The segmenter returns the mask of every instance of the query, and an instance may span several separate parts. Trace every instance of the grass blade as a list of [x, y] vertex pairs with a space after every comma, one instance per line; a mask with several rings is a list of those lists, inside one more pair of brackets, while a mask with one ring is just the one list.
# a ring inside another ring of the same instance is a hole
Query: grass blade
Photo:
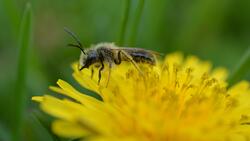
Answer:
[[250, 47], [248, 47], [247, 51], [245, 53], [242, 57], [240, 61], [239, 62], [239, 63], [235, 68], [231, 74], [228, 81], [230, 86], [232, 85], [243, 78], [246, 74], [250, 72]]
[[[43, 130], [47, 132], [46, 136], [50, 139], [49, 140], [57, 141], [61, 141], [59, 140], [61, 139], [52, 132], [50, 123], [51, 123], [45, 116], [38, 111], [33, 111], [32, 114], [33, 120], [37, 122], [39, 124], [41, 124], [39, 125], [45, 129]], [[47, 138], [46, 140], [48, 140]]]
[[132, 46], [135, 46], [135, 44], [137, 36], [138, 28], [141, 18], [144, 6], [145, 0], [139, 0], [139, 2], [136, 8], [135, 15], [132, 25], [131, 29], [131, 33], [130, 37], [129, 42]]
[[32, 15], [31, 4], [27, 3], [22, 19], [20, 27], [19, 42], [19, 48], [17, 74], [15, 88], [13, 96], [14, 96], [13, 102], [13, 108], [14, 106], [13, 113], [13, 119], [12, 123], [13, 125], [12, 127], [13, 141], [19, 141], [21, 137], [20, 138], [21, 133], [23, 117], [25, 106], [27, 102], [26, 80], [26, 79], [28, 63], [29, 49], [31, 45], [32, 22]]
[[128, 24], [129, 14], [130, 8], [131, 10], [130, 4], [131, 6], [131, 0], [126, 0], [125, 2], [125, 6], [123, 15], [122, 20], [121, 27], [119, 35], [118, 44], [122, 46], [123, 44], [124, 46], [125, 35]]

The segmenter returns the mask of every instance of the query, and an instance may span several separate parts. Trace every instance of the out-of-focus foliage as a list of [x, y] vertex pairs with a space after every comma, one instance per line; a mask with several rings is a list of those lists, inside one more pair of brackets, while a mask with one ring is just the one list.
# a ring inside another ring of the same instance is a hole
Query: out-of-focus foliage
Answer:
[[[135, 46], [149, 49], [165, 53], [179, 50], [187, 54], [194, 54], [203, 59], [212, 61], [217, 66], [224, 66], [231, 70], [238, 64], [241, 57], [244, 52], [250, 45], [250, 1], [246, 0], [201, 0], [197, 1], [177, 0], [160, 0], [156, 1], [145, 0], [136, 35], [136, 42], [131, 42], [133, 24], [136, 17], [136, 8], [139, 0], [132, 0], [129, 15], [128, 25], [125, 34], [124, 46]], [[77, 60], [80, 52], [75, 49], [66, 47], [67, 43], [74, 42], [63, 30], [64, 27], [68, 27], [80, 37], [80, 39], [85, 46], [101, 42], [118, 42], [119, 39], [126, 0], [72, 0], [68, 1], [54, 0], [31, 0], [33, 15], [33, 42], [30, 53], [27, 78], [28, 82], [27, 91], [28, 99], [33, 95], [46, 94], [48, 85], [54, 85], [58, 78], [62, 78], [73, 83], [70, 65], [73, 61]], [[19, 43], [18, 38], [22, 16], [27, 0], [0, 0], [0, 7], [0, 81], [0, 140], [8, 141], [11, 137], [10, 126], [13, 122], [10, 117], [10, 109], [15, 108], [11, 97], [14, 88], [17, 69]], [[60, 140], [56, 137], [51, 135], [48, 125], [49, 121], [46, 116], [33, 111], [35, 104], [28, 100], [28, 106], [25, 111], [25, 118], [22, 133], [22, 139], [30, 141], [49, 140]], [[244, 78], [249, 80], [249, 72]]]

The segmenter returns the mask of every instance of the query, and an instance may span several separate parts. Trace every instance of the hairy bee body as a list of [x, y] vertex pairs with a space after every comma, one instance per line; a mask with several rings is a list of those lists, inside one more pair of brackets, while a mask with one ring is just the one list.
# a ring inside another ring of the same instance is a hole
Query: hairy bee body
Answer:
[[[98, 84], [100, 83], [101, 77], [101, 72], [103, 71], [105, 62], [107, 65], [108, 63], [109, 73], [108, 79], [109, 81], [110, 73], [111, 69], [114, 64], [117, 65], [121, 64], [124, 61], [131, 62], [140, 73], [142, 74], [142, 72], [138, 66], [137, 64], [140, 63], [152, 65], [156, 65], [155, 52], [152, 51], [139, 48], [134, 48], [118, 47], [116, 46], [112, 43], [101, 43], [84, 50], [84, 52], [82, 51], [80, 56], [79, 63], [79, 70], [81, 70], [85, 68], [89, 68], [91, 66], [95, 64], [99, 64], [96, 66], [100, 66], [99, 69], [99, 77]], [[92, 77], [94, 72], [92, 68]]]
[[[85, 68], [88, 68], [93, 65], [98, 66], [99, 70], [97, 71], [99, 72], [98, 77], [98, 84], [100, 83], [101, 77], [101, 73], [103, 70], [105, 65], [103, 64], [108, 64], [109, 73], [108, 75], [107, 84], [108, 84], [110, 76], [111, 69], [114, 64], [117, 65], [121, 64], [124, 61], [130, 62], [140, 73], [140, 74], [144, 74], [143, 73], [140, 69], [137, 64], [141, 63], [145, 64], [154, 65], [156, 64], [156, 59], [155, 55], [160, 53], [157, 53], [152, 51], [139, 48], [118, 47], [112, 43], [100, 43], [91, 47], [86, 49], [84, 48], [75, 34], [66, 28], [65, 27], [65, 31], [68, 33], [76, 40], [77, 44], [67, 44], [70, 46], [79, 48], [81, 51], [81, 53], [79, 61], [79, 71], [80, 71]], [[93, 76], [94, 70], [92, 66], [91, 69], [91, 77]]]
[[119, 65], [122, 61], [126, 61], [130, 62], [133, 61], [136, 63], [144, 63], [152, 65], [156, 65], [154, 64], [156, 63], [155, 56], [151, 51], [139, 48], [131, 48], [117, 47], [112, 43], [100, 43], [85, 50], [86, 53], [81, 53], [79, 61], [79, 69], [87, 68], [93, 64], [98, 63], [106, 62], [107, 63], [111, 66], [114, 64]]

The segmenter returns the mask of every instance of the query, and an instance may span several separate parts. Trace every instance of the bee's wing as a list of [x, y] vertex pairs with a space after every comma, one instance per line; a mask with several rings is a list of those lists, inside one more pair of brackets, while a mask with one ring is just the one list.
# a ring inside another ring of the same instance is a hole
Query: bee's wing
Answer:
[[148, 50], [147, 51], [155, 55], [156, 56], [164, 56], [163, 53], [160, 53], [156, 51]]
[[127, 47], [118, 47], [117, 50], [122, 50], [130, 54], [130, 53], [135, 52], [147, 52], [152, 54], [156, 56], [163, 56], [163, 54], [156, 51], [149, 50], [141, 48], [137, 48]]

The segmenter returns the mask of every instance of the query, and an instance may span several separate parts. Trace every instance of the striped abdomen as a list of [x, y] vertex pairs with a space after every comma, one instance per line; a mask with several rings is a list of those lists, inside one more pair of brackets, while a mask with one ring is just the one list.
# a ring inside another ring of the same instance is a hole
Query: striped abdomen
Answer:
[[151, 52], [148, 50], [146, 50], [138, 48], [125, 48], [127, 49], [122, 49], [126, 52], [131, 56], [136, 63], [145, 63], [153, 65], [157, 64], [156, 63], [155, 54], [154, 56], [153, 52]]

